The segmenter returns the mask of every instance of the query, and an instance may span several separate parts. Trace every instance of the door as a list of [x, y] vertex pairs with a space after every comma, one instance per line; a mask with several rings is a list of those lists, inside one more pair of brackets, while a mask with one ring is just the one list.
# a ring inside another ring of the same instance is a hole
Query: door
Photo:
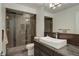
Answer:
[[25, 40], [27, 39], [25, 39], [26, 35], [25, 36], [26, 32], [26, 23], [24, 18], [23, 15], [16, 15], [16, 46], [26, 45], [25, 44]]
[[44, 23], [45, 21], [45, 26], [44, 31], [47, 32], [52, 32], [53, 31], [52, 27], [53, 29], [53, 23], [52, 18], [48, 17], [45, 16], [44, 20], [45, 19]]
[[15, 33], [16, 35], [15, 30], [15, 15], [11, 14], [7, 14], [6, 25], [6, 30], [8, 39], [8, 43], [7, 47], [10, 48], [15, 46], [16, 45], [15, 42], [16, 38], [15, 40]]
[[26, 28], [26, 22], [22, 20], [24, 20], [22, 15], [15, 14], [9, 13], [7, 15], [6, 24], [6, 28], [8, 40], [8, 43], [7, 48], [15, 47], [18, 46], [25, 45], [25, 38], [26, 34], [25, 36]]

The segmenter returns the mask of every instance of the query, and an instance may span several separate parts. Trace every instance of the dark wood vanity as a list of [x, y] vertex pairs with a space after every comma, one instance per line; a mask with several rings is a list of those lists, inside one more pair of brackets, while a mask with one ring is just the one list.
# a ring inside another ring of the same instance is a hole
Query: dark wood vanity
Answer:
[[76, 46], [69, 44], [66, 46], [62, 48], [58, 49], [56, 49], [48, 45], [38, 42], [35, 41], [34, 44], [35, 42], [34, 51], [34, 55], [37, 56], [79, 56], [79, 47], [77, 46]]
[[[34, 42], [35, 46], [34, 47], [34, 55], [37, 56], [79, 56], [79, 34], [74, 34], [62, 33], [58, 33], [58, 38], [65, 39], [67, 39], [68, 43], [68, 45], [60, 49], [56, 49], [43, 43], [42, 43], [35, 41]], [[57, 33], [45, 33], [45, 36], [48, 35], [54, 38], [55, 38], [56, 34]]]
[[34, 55], [37, 56], [62, 56], [62, 55], [58, 53], [47, 47], [35, 41], [34, 44], [35, 42], [34, 51], [35, 52]]

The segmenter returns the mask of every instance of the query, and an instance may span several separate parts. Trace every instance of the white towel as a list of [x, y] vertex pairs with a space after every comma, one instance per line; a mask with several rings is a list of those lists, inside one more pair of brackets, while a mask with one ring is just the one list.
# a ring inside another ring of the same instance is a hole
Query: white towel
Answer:
[[4, 29], [4, 34], [3, 43], [4, 45], [8, 44], [8, 39], [7, 38], [6, 31]]
[[2, 48], [3, 54], [1, 55], [6, 55], [6, 46], [8, 43], [7, 35], [6, 34], [6, 30], [4, 30], [4, 36], [2, 44]]
[[2, 33], [0, 29], [0, 54], [2, 50]]

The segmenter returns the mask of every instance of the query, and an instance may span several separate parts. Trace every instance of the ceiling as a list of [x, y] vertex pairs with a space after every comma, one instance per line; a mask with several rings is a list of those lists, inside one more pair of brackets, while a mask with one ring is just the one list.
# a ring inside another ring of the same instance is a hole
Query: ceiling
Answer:
[[36, 9], [40, 7], [44, 7], [45, 9], [46, 10], [50, 12], [55, 13], [59, 12], [68, 8], [79, 5], [79, 3], [62, 3], [62, 6], [57, 8], [53, 10], [54, 9], [49, 8], [49, 3], [21, 3], [22, 5], [29, 6], [33, 8], [37, 8]]

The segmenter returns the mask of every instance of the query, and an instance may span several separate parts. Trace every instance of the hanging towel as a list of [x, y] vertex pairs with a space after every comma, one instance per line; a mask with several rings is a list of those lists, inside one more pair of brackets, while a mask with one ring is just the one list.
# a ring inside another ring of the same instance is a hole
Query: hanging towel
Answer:
[[2, 33], [0, 29], [0, 55], [1, 57], [2, 47]]
[[2, 43], [2, 48], [3, 54], [1, 55], [6, 55], [6, 46], [8, 43], [7, 35], [6, 34], [6, 30], [4, 30], [4, 37]]
[[5, 29], [4, 31], [4, 35], [3, 42], [5, 45], [8, 44], [8, 41]]

